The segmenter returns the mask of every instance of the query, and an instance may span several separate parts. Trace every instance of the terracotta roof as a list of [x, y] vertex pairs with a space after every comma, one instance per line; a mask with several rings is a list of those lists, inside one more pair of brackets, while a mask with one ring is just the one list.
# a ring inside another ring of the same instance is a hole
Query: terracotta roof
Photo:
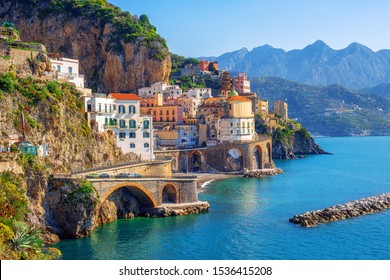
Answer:
[[133, 93], [129, 94], [114, 93], [110, 93], [109, 96], [110, 97], [114, 98], [118, 100], [141, 100], [141, 99], [138, 95]]
[[247, 98], [242, 96], [234, 96], [230, 98], [229, 97], [229, 101], [241, 101], [250, 102], [252, 101]]

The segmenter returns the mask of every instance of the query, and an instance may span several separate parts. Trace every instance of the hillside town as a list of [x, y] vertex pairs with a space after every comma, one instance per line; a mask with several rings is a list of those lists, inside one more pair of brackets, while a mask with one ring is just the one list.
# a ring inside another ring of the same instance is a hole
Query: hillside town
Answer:
[[[284, 121], [288, 120], [288, 105], [281, 100], [274, 103], [272, 112], [269, 111], [269, 105], [267, 100], [263, 100], [255, 93], [251, 92], [250, 81], [245, 73], [238, 73], [233, 78], [228, 71], [218, 70], [218, 62], [200, 61], [198, 66], [191, 65], [185, 65], [176, 77], [185, 76], [193, 77], [198, 76], [209, 77], [220, 82], [220, 89], [204, 88], [191, 88], [186, 92], [177, 85], [170, 85], [164, 81], [157, 81], [149, 86], [139, 88], [138, 92], [128, 93], [92, 93], [91, 89], [85, 87], [84, 75], [92, 75], [88, 73], [81, 74], [79, 60], [74, 58], [66, 58], [54, 53], [47, 53], [44, 45], [37, 43], [28, 43], [20, 41], [17, 30], [11, 25], [4, 25], [0, 28], [1, 36], [0, 52], [6, 63], [2, 64], [3, 72], [10, 66], [11, 62], [25, 68], [32, 67], [24, 64], [33, 57], [35, 73], [39, 78], [48, 80], [52, 79], [73, 84], [82, 95], [85, 105], [88, 121], [91, 127], [99, 132], [110, 130], [114, 133], [117, 145], [124, 153], [133, 152], [142, 160], [151, 160], [155, 158], [154, 151], [196, 148], [201, 147], [213, 147], [226, 144], [251, 142], [259, 139], [255, 129], [255, 119], [267, 127], [267, 132], [272, 133], [280, 124], [280, 118]], [[20, 136], [12, 135], [9, 140], [9, 147], [0, 147], [4, 151], [10, 151], [11, 144], [18, 143]], [[35, 149], [29, 148], [36, 154], [47, 155], [47, 147], [43, 146]], [[27, 141], [22, 141], [21, 146], [31, 146]]]

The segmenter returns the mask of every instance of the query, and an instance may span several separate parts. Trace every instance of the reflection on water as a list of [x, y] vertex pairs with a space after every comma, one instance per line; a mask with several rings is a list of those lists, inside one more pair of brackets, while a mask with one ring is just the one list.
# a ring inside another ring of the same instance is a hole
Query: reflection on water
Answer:
[[370, 137], [366, 138], [322, 138], [316, 140], [327, 150], [334, 155], [310, 156], [299, 160], [277, 161], [277, 165], [284, 169], [285, 174], [261, 179], [233, 178], [211, 182], [198, 197], [211, 203], [210, 213], [188, 216], [150, 219], [146, 218], [137, 218], [130, 220], [121, 220], [100, 227], [88, 237], [82, 239], [61, 241], [58, 245], [65, 259], [301, 259], [390, 259], [390, 232], [382, 229], [390, 228], [390, 211], [358, 218], [321, 225], [315, 228], [304, 229], [287, 221], [292, 215], [390, 191], [390, 172], [387, 161], [390, 157], [390, 137]]

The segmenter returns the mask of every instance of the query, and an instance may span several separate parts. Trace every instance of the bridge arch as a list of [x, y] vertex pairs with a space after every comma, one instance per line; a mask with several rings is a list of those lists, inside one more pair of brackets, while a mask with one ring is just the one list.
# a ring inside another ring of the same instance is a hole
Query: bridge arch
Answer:
[[101, 197], [96, 209], [99, 209], [109, 196], [117, 190], [121, 188], [126, 188], [139, 202], [142, 207], [150, 208], [154, 208], [158, 206], [158, 204], [156, 200], [148, 190], [140, 184], [135, 182], [125, 182], [116, 185], [111, 188]]
[[267, 142], [266, 147], [267, 145], [268, 159], [268, 163], [272, 163], [272, 152], [271, 143], [269, 142]]
[[233, 146], [235, 147], [231, 147], [228, 151], [228, 156], [226, 162], [226, 168], [230, 171], [239, 171], [243, 169], [244, 167], [244, 154], [243, 150], [239, 147], [237, 146]]
[[162, 203], [178, 203], [179, 197], [179, 191], [176, 185], [172, 183], [168, 183], [164, 184], [161, 191], [161, 195]]
[[263, 150], [261, 146], [260, 145], [256, 145], [254, 148], [253, 153], [253, 163], [254, 169], [262, 169], [263, 167]]
[[201, 170], [201, 163], [205, 161], [205, 157], [203, 152], [199, 150], [193, 150], [195, 151], [191, 151], [188, 155], [189, 171], [194, 172], [202, 171]]

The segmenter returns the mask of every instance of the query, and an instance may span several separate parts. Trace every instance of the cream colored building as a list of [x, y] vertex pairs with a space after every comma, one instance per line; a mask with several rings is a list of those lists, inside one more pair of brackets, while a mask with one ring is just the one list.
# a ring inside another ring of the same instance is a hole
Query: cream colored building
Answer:
[[252, 104], [251, 100], [241, 96], [236, 95], [236, 92], [232, 91], [230, 95], [233, 96], [228, 99], [229, 113], [228, 117], [223, 117], [218, 119], [217, 126], [217, 137], [220, 142], [238, 142], [249, 141], [254, 140], [256, 135], [255, 128], [254, 114], [252, 110]]
[[274, 102], [274, 113], [280, 115], [284, 121], [288, 120], [288, 104], [280, 100]]

